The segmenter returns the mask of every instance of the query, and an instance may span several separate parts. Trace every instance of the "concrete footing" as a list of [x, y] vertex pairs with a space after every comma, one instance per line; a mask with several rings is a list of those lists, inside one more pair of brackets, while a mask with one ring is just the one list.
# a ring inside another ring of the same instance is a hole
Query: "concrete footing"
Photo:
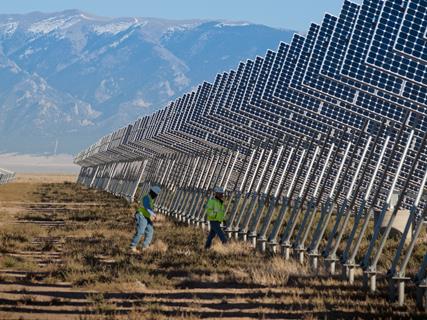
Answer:
[[310, 259], [311, 265], [312, 270], [317, 272], [318, 270], [318, 263], [319, 259], [318, 255], [311, 255]]
[[257, 247], [257, 240], [256, 236], [250, 235], [249, 236], [251, 244], [251, 245], [255, 250]]
[[298, 256], [299, 254], [299, 262], [300, 264], [304, 264], [304, 258], [305, 256], [304, 251], [300, 250], [302, 251], [299, 251]]
[[349, 266], [348, 269], [348, 280], [349, 284], [354, 284], [355, 274], [355, 267], [353, 266]]
[[368, 274], [369, 284], [369, 289], [371, 293], [375, 293], [377, 288], [376, 285], [376, 280], [377, 276], [375, 272], [371, 272]]
[[266, 240], [260, 240], [259, 243], [259, 247], [261, 252], [266, 252]]
[[283, 246], [282, 249], [282, 253], [285, 260], [289, 260], [290, 258], [291, 248], [288, 246]]

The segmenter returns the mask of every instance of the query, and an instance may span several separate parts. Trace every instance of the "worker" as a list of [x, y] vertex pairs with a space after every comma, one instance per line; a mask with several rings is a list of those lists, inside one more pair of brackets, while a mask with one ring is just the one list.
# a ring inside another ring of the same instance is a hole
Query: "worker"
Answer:
[[227, 238], [221, 228], [221, 224], [224, 220], [225, 216], [224, 197], [224, 190], [220, 187], [214, 187], [214, 197], [209, 199], [206, 205], [205, 210], [208, 220], [210, 224], [210, 230], [205, 246], [206, 249], [210, 249], [213, 239], [217, 234], [223, 244], [227, 243]]
[[150, 188], [150, 189], [148, 194], [143, 197], [142, 196], [141, 205], [137, 210], [135, 214], [135, 223], [136, 231], [131, 243], [130, 248], [131, 253], [141, 253], [137, 248], [138, 243], [143, 235], [145, 236], [143, 244], [143, 249], [147, 249], [152, 240], [154, 233], [153, 221], [157, 220], [156, 219], [156, 215], [154, 211], [154, 203], [161, 190], [159, 186], [154, 186]]

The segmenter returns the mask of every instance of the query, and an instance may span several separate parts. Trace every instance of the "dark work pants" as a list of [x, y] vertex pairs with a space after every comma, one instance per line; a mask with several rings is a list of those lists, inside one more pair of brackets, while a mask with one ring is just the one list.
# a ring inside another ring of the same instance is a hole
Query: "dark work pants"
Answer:
[[212, 243], [213, 238], [217, 235], [219, 237], [223, 244], [227, 243], [227, 238], [224, 233], [221, 227], [221, 223], [217, 221], [210, 221], [210, 230], [205, 246], [206, 249], [210, 248]]

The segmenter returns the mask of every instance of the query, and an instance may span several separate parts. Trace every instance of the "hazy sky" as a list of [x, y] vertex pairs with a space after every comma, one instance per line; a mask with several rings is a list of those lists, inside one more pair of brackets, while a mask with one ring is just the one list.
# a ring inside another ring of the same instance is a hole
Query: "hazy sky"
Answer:
[[244, 20], [276, 27], [288, 28], [303, 31], [307, 30], [310, 22], [320, 22], [325, 12], [335, 14], [339, 12], [344, 0], [119, 0], [115, 1], [109, 0], [0, 0], [0, 13], [26, 13], [32, 11], [52, 12], [68, 9], [80, 9], [96, 15], [113, 17], [124, 16], [154, 17], [174, 19], [189, 19], [193, 18], [204, 19]]

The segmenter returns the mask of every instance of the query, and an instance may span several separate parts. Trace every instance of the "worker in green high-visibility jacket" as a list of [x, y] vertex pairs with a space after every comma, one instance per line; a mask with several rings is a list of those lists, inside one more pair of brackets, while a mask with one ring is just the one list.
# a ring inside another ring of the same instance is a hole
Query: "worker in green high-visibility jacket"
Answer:
[[224, 195], [224, 190], [220, 187], [214, 187], [214, 197], [209, 199], [205, 207], [207, 218], [210, 224], [210, 230], [205, 246], [206, 249], [210, 248], [214, 237], [217, 236], [219, 237], [223, 244], [227, 243], [227, 238], [222, 229], [221, 224], [224, 220], [225, 216]]
[[135, 214], [135, 224], [136, 230], [130, 246], [131, 253], [137, 253], [141, 252], [136, 248], [139, 242], [143, 235], [145, 236], [143, 244], [143, 249], [146, 249], [150, 244], [152, 240], [154, 233], [153, 221], [155, 221], [156, 217], [154, 210], [154, 202], [161, 190], [159, 186], [154, 186], [150, 188], [149, 193], [143, 197], [142, 196], [141, 205], [137, 210]]

